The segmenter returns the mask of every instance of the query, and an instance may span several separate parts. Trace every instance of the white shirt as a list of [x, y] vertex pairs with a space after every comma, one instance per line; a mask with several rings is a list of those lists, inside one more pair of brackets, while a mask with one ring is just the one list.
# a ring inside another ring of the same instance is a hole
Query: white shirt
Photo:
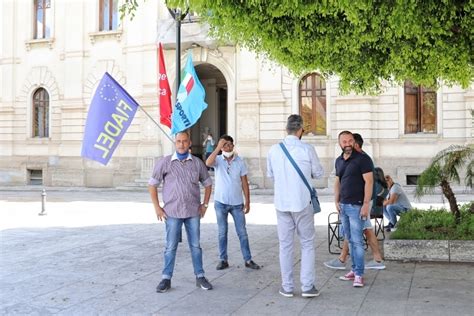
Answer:
[[[276, 144], [271, 147], [267, 157], [267, 176], [273, 179], [274, 183], [274, 203], [275, 207], [278, 211], [299, 212], [305, 209], [309, 204], [311, 200], [309, 191], [301, 178], [283, 151], [279, 144]], [[303, 173], [310, 184], [309, 179], [322, 177], [324, 172], [314, 147], [303, 142], [293, 135], [288, 135], [283, 142], [291, 156]]]
[[213, 166], [215, 170], [215, 183], [214, 200], [227, 205], [240, 205], [244, 203], [241, 177], [247, 175], [248, 171], [244, 160], [239, 156], [233, 156], [232, 160], [228, 161], [221, 155], [218, 155]]

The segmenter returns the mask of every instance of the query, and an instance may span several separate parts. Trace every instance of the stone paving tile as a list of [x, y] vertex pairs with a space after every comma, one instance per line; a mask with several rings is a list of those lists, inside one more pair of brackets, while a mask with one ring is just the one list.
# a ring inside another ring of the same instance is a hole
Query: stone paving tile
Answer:
[[[417, 264], [416, 269], [414, 273], [414, 278], [435, 278], [443, 280], [444, 279], [469, 280], [474, 283], [474, 264], [461, 264], [451, 263], [449, 266], [449, 273], [446, 272], [443, 264], [437, 263], [424, 263], [422, 264]], [[470, 269], [466, 269], [466, 267], [471, 267]]]
[[[439, 304], [444, 304], [448, 305], [453, 304], [462, 304], [473, 300], [473, 286], [472, 281], [468, 280], [440, 279], [435, 278], [431, 279], [426, 278], [424, 279], [414, 279], [409, 294], [409, 301], [421, 301], [427, 303], [429, 302]], [[449, 289], [449, 293], [447, 296], [447, 289]]]
[[278, 292], [280, 286], [279, 282], [271, 283], [265, 288], [235, 311], [235, 315], [248, 315], [257, 313], [261, 315], [292, 315], [299, 314], [309, 302], [310, 300], [296, 296], [292, 298], [283, 297]]
[[[408, 303], [402, 299], [396, 296], [390, 298], [391, 292], [387, 292], [387, 295], [383, 298], [379, 298], [373, 299], [369, 294], [363, 305], [362, 305], [358, 311], [359, 315], [420, 315], [430, 315], [417, 312], [419, 313], [408, 313], [406, 310]], [[449, 315], [448, 313], [444, 315]]]
[[[129, 296], [137, 298], [135, 300], [114, 310], [113, 314], [120, 315], [140, 315], [157, 313], [161, 314], [159, 310], [168, 306], [180, 305], [188, 307], [187, 314], [194, 314], [197, 310], [195, 306], [189, 305], [190, 298], [194, 297], [195, 293], [204, 292], [196, 287], [193, 278], [185, 279], [175, 277], [172, 281], [172, 287], [167, 293], [156, 293], [156, 287], [158, 282], [155, 282], [154, 278], [150, 278], [146, 280], [141, 279], [140, 282], [146, 282], [141, 287], [140, 291], [136, 294], [132, 291], [137, 287], [133, 282], [124, 286], [127, 291], [131, 291]], [[211, 291], [207, 292], [208, 295]]]
[[13, 300], [25, 301], [48, 292], [60, 289], [66, 286], [72, 285], [80, 281], [81, 279], [77, 277], [75, 278], [70, 276], [58, 275], [43, 274], [18, 282], [2, 284], [2, 291], [7, 298]]
[[117, 310], [131, 305], [141, 297], [153, 292], [153, 288], [148, 281], [140, 280], [135, 280], [125, 285], [120, 286], [116, 286], [112, 289], [107, 291], [88, 300], [86, 304], [79, 303], [61, 311], [61, 315], [72, 315], [79, 314], [86, 315], [109, 314], [113, 314]]
[[54, 308], [65, 309], [82, 302], [84, 302], [113, 289], [115, 286], [108, 284], [102, 284], [91, 281], [81, 281], [60, 288], [55, 290], [38, 296], [34, 296], [33, 300], [35, 304], [49, 308]]
[[450, 303], [446, 304], [442, 304], [430, 302], [429, 303], [423, 302], [411, 302], [406, 305], [405, 312], [406, 315], [418, 315], [441, 316], [451, 315], [462, 316], [473, 316], [473, 304], [456, 304]]
[[0, 306], [0, 314], [5, 315], [51, 315], [59, 313], [61, 311], [59, 308], [51, 307], [47, 307], [33, 303], [25, 303], [16, 303], [5, 305]]

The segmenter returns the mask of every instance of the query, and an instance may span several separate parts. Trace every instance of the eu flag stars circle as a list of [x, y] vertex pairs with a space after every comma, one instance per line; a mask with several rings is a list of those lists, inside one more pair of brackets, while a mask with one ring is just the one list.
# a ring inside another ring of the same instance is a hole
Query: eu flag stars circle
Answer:
[[114, 102], [118, 100], [118, 92], [116, 88], [110, 84], [106, 83], [108, 84], [104, 84], [100, 89], [99, 94], [100, 98], [106, 101], [110, 102]]

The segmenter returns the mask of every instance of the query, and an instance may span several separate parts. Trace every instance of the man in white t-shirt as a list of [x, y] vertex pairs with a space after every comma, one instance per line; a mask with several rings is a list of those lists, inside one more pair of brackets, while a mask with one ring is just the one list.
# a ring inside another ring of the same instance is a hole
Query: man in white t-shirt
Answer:
[[[245, 216], [250, 210], [250, 195], [247, 175], [248, 171], [244, 160], [234, 152], [234, 142], [232, 137], [228, 135], [224, 135], [220, 137], [217, 147], [209, 156], [206, 161], [206, 166], [214, 168], [215, 172], [215, 182], [214, 203], [218, 227], [219, 261], [216, 269], [221, 270], [229, 267], [227, 250], [228, 232], [228, 223], [227, 219], [229, 214], [233, 217], [236, 232], [239, 238], [242, 253], [246, 268], [258, 270], [261, 267], [253, 261], [249, 245]], [[218, 155], [219, 151], [223, 154]]]
[[386, 175], [385, 177], [389, 190], [388, 198], [383, 202], [384, 208], [384, 215], [389, 221], [388, 225], [384, 227], [387, 232], [393, 230], [397, 222], [397, 214], [398, 216], [412, 208], [409, 200], [406, 194], [402, 188], [400, 184], [394, 182], [390, 175]]

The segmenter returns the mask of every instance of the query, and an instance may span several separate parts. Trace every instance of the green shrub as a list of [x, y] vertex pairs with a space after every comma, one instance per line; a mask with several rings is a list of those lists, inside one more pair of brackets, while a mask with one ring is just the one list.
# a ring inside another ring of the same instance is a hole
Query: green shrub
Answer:
[[460, 208], [461, 218], [460, 223], [456, 225], [454, 215], [445, 209], [431, 209], [427, 210], [413, 209], [406, 213], [402, 214], [397, 225], [397, 230], [391, 234], [391, 239], [412, 239], [435, 240], [474, 240], [474, 214], [470, 210], [473, 202], [464, 204]]

